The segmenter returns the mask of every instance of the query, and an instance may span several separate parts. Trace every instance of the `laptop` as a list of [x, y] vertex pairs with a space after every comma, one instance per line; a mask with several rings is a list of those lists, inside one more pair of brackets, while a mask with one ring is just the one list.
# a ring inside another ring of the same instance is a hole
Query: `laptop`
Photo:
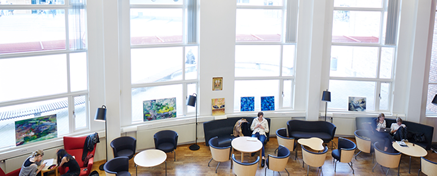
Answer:
[[391, 130], [391, 128], [382, 128], [381, 127], [380, 132], [388, 132], [388, 134]]

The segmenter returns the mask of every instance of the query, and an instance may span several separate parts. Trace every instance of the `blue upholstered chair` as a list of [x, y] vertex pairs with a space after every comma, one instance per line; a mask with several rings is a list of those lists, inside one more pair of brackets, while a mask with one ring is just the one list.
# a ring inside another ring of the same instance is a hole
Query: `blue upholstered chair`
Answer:
[[355, 143], [348, 139], [347, 139], [340, 137], [338, 139], [338, 144], [337, 149], [333, 150], [332, 152], [332, 156], [334, 160], [334, 170], [336, 173], [336, 166], [338, 161], [342, 162], [343, 163], [348, 163], [348, 164], [351, 168], [354, 174], [352, 159], [354, 155], [354, 150], [355, 152], [356, 147]]
[[125, 156], [126, 156], [130, 159], [133, 157], [136, 151], [136, 139], [132, 137], [128, 136], [124, 136], [116, 138], [112, 141], [111, 141], [110, 145], [112, 148], [114, 157]]
[[257, 167], [257, 163], [258, 163], [260, 159], [258, 155], [257, 160], [251, 163], [246, 163], [238, 161], [235, 159], [235, 155], [233, 153], [232, 155], [233, 169], [233, 173], [237, 175], [238, 176], [254, 176], [256, 175]]
[[297, 157], [297, 150], [295, 150], [296, 146], [296, 140], [292, 137], [288, 137], [287, 133], [285, 128], [281, 128], [277, 130], [276, 133], [278, 144], [286, 147], [290, 151], [296, 151], [295, 156], [295, 161]]
[[214, 137], [209, 140], [209, 144], [212, 157], [208, 164], [208, 168], [210, 166], [210, 162], [213, 160], [217, 161], [218, 163], [216, 168], [216, 172], [217, 174], [217, 170], [221, 162], [224, 162], [230, 160], [230, 153], [231, 147], [230, 145], [226, 146], [220, 146], [218, 142], [219, 142], [217, 135], [216, 137]]
[[324, 163], [326, 159], [326, 154], [328, 150], [328, 148], [329, 147], [325, 146], [323, 151], [321, 152], [316, 152], [309, 150], [303, 145], [301, 145], [302, 151], [302, 155], [304, 163], [304, 164], [306, 163], [308, 165], [307, 170], [307, 176], [309, 172], [309, 166], [316, 167], [321, 170]]
[[128, 169], [129, 169], [129, 158], [126, 156], [119, 156], [121, 157], [117, 157], [110, 160], [104, 164], [104, 171], [109, 174], [114, 174], [117, 176], [131, 176]]
[[166, 153], [170, 152], [174, 152], [174, 162], [176, 159], [176, 155], [175, 151], [177, 147], [178, 136], [177, 132], [170, 130], [165, 130], [155, 133], [154, 138], [155, 148], [163, 151]]
[[285, 170], [289, 176], [289, 173], [285, 167], [286, 167], [290, 155], [290, 151], [287, 147], [280, 145], [279, 146], [277, 150], [277, 156], [274, 156], [269, 154], [267, 157], [266, 164], [265, 175], [267, 175], [266, 173], [267, 169], [268, 169], [279, 172], [285, 169]]
[[437, 175], [437, 162], [434, 162], [426, 159], [422, 157], [421, 158], [421, 168], [419, 170], [418, 175], [420, 176], [420, 174], [421, 170], [424, 174], [429, 175]]
[[376, 162], [372, 170], [373, 173], [375, 167], [379, 164], [382, 166], [387, 168], [387, 169], [386, 176], [391, 168], [398, 168], [398, 176], [399, 174], [399, 168], [400, 170], [399, 164], [400, 166], [401, 153], [393, 153], [384, 151], [384, 146], [378, 142], [375, 142], [374, 145]]

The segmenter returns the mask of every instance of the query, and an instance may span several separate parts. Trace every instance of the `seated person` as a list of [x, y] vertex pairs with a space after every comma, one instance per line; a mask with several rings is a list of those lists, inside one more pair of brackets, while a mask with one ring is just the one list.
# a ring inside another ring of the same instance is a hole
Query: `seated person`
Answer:
[[380, 131], [386, 127], [385, 115], [382, 113], [372, 122], [371, 137], [372, 145], [374, 142], [378, 142], [383, 143], [384, 147], [384, 151], [394, 151], [394, 149], [392, 146], [393, 139], [389, 133], [381, 132]]
[[265, 142], [267, 138], [266, 133], [270, 132], [269, 131], [268, 121], [263, 117], [263, 112], [259, 112], [258, 115], [258, 117], [254, 119], [251, 125], [251, 130], [253, 131], [252, 136], [253, 137], [255, 137], [259, 139], [263, 145], [262, 150], [262, 156], [261, 167], [264, 167], [265, 159], [265, 155], [264, 142]]
[[59, 149], [57, 152], [57, 163], [59, 167], [65, 166], [63, 167], [67, 167], [70, 169], [64, 174], [60, 176], [79, 176], [80, 174], [80, 167], [74, 157], [69, 154], [64, 150], [66, 149]]
[[45, 163], [43, 164], [41, 164], [42, 158], [44, 156], [44, 152], [42, 150], [38, 150], [34, 152], [24, 161], [20, 171], [19, 176], [32, 176], [41, 175], [41, 173], [40, 171], [45, 167]]
[[404, 124], [402, 124], [402, 119], [399, 117], [396, 118], [396, 123], [392, 123], [391, 125], [391, 129], [390, 133], [392, 134], [394, 139], [398, 141], [400, 141], [406, 139], [407, 139], [407, 132], [406, 125]]

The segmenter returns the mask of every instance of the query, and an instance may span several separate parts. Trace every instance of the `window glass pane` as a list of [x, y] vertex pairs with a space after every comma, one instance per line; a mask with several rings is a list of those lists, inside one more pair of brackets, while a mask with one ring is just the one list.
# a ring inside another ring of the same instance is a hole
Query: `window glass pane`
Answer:
[[[188, 99], [189, 95], [193, 95], [193, 93], [196, 93], [197, 95], [197, 84], [195, 83], [191, 84], [187, 84], [187, 97]], [[187, 113], [195, 113], [196, 110], [195, 107], [189, 106], [187, 106]], [[196, 106], [198, 106], [197, 101], [200, 99], [197, 99], [196, 102]]]
[[235, 76], [239, 76], [242, 77], [247, 76], [251, 77], [260, 76], [279, 76], [280, 45], [236, 45], [235, 68]]
[[430, 66], [429, 79], [429, 83], [437, 83], [437, 12], [436, 14], [435, 23], [433, 39], [432, 48], [432, 52]]
[[383, 0], [334, 0], [334, 6], [337, 7], [361, 7], [378, 8], [382, 8], [382, 4]]
[[275, 109], [277, 109], [278, 100], [279, 82], [278, 80], [246, 80], [242, 81], [235, 81], [235, 90], [234, 101], [234, 111], [240, 111], [241, 107], [240, 108], [241, 102], [241, 97], [255, 97], [254, 100], [254, 104], [255, 112], [260, 111], [261, 109], [261, 96], [274, 96], [275, 102]]
[[70, 78], [71, 90], [72, 92], [76, 91], [87, 90], [87, 64], [86, 53], [71, 53], [70, 56]]
[[353, 81], [334, 80], [330, 80], [329, 85], [329, 89], [331, 92], [331, 102], [328, 103], [328, 109], [335, 109], [348, 110], [348, 97], [366, 97], [366, 111], [375, 111], [375, 98], [374, 100], [375, 92], [376, 87], [375, 82]]
[[257, 41], [263, 42], [270, 41], [281, 41], [282, 29], [282, 10], [271, 10], [249, 9], [237, 9], [236, 30], [236, 41], [242, 41], [240, 42], [248, 41], [252, 42]]
[[149, 4], [170, 4], [168, 5], [177, 4], [175, 5], [179, 4], [182, 4], [184, 0], [130, 0], [130, 4], [144, 4], [148, 5]]
[[15, 100], [34, 97], [63, 93], [67, 92], [67, 86], [66, 55], [47, 55], [45, 56], [29, 57], [6, 59], [0, 59], [0, 75], [9, 75], [7, 76], [0, 76], [0, 82], [2, 86], [0, 86], [0, 102]]
[[376, 73], [378, 61], [378, 47], [362, 47], [340, 46], [332, 46], [331, 57], [331, 61], [333, 64], [333, 60], [336, 59], [336, 67], [335, 69], [331, 66], [330, 76], [335, 77], [359, 77], [372, 78], [376, 78]]
[[283, 96], [282, 94], [283, 102], [283, 107], [292, 107], [292, 97], [293, 89], [292, 91], [293, 85], [293, 81], [291, 80], [284, 80], [283, 85]]
[[237, 0], [237, 5], [252, 5], [269, 6], [281, 6], [283, 0]]
[[133, 49], [131, 51], [131, 74], [132, 84], [143, 83], [158, 82], [174, 80], [182, 80], [182, 74], [181, 76], [182, 66], [182, 47], [166, 47], [164, 48]]
[[65, 49], [65, 40], [66, 40], [64, 10], [56, 10], [60, 13], [54, 16], [45, 14], [50, 10], [43, 10], [39, 9], [37, 10], [14, 10], [14, 15], [4, 16], [0, 17], [0, 54], [5, 53], [13, 53], [24, 52], [39, 51], [58, 50]]
[[351, 11], [334, 11], [333, 21], [333, 25], [332, 42], [365, 43], [378, 43], [379, 41], [380, 30], [381, 12], [373, 12]]
[[427, 99], [426, 110], [426, 114], [437, 114], [437, 105], [435, 105], [431, 103], [434, 97], [437, 93], [437, 84], [429, 84], [428, 87]]
[[198, 46], [193, 46], [189, 47], [186, 47], [185, 50], [185, 79], [197, 79], [197, 73], [198, 55]]
[[187, 103], [186, 102], [186, 98], [182, 98], [182, 87], [181, 83], [176, 85], [160, 86], [149, 87], [137, 88], [133, 88], [132, 91], [132, 121], [134, 122], [143, 121], [143, 101], [148, 100], [177, 97], [176, 98], [176, 104], [177, 116], [181, 116], [183, 111], [182, 112], [183, 104]]
[[64, 4], [64, 0], [57, 1], [53, 0], [54, 1], [46, 0], [6, 0], [8, 1], [2, 0], [4, 1], [0, 1], [0, 5], [24, 5], [37, 4], [46, 5], [55, 4], [59, 5], [60, 4]]
[[56, 114], [57, 120], [57, 125], [58, 137], [66, 134], [69, 132], [68, 109], [68, 98], [62, 98], [58, 99], [22, 104], [10, 106], [0, 107], [0, 118], [3, 120], [0, 120], [0, 134], [2, 137], [2, 142], [0, 142], [0, 147], [15, 146], [15, 121], [20, 120], [43, 116]]
[[87, 127], [87, 110], [85, 100], [86, 100], [86, 96], [76, 96], [78, 97], [74, 97], [74, 108], [75, 126], [76, 130], [78, 129], [82, 129]]
[[131, 44], [134, 45], [154, 44], [169, 43], [182, 43], [182, 9], [131, 9]]
[[391, 79], [392, 77], [392, 72], [393, 62], [395, 50], [394, 48], [384, 47], [382, 47], [381, 52], [381, 59], [380, 74], [380, 78], [386, 78]]
[[283, 65], [282, 66], [282, 76], [293, 76], [294, 74], [294, 68], [295, 50], [295, 45], [283, 45], [283, 56], [282, 61]]
[[[69, 9], [69, 43], [70, 49], [75, 50], [85, 49], [86, 47], [87, 41], [87, 29], [86, 20], [85, 9], [77, 8], [73, 9]], [[54, 18], [58, 13], [57, 10], [51, 10], [51, 12]]]
[[381, 83], [380, 101], [380, 105], [379, 110], [389, 110], [389, 103], [390, 101], [389, 102], [390, 95], [389, 97], [390, 93], [390, 83]]

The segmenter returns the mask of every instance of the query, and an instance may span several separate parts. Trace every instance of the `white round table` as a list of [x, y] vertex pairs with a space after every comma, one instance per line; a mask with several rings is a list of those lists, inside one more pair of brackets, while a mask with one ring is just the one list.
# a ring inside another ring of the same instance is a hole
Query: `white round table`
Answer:
[[428, 154], [426, 150], [420, 146], [418, 145], [414, 145], [413, 143], [405, 142], [405, 144], [409, 147], [404, 147], [400, 146], [397, 142], [393, 142], [392, 144], [393, 148], [402, 153], [403, 154], [407, 155], [410, 157], [409, 164], [409, 172], [410, 174], [411, 166], [411, 157], [422, 157], [427, 155]]
[[153, 167], [162, 164], [164, 161], [165, 163], [165, 175], [167, 175], [167, 163], [166, 161], [167, 157], [166, 153], [160, 150], [156, 149], [150, 149], [142, 151], [135, 156], [134, 161], [136, 169], [136, 175], [138, 175], [137, 172], [137, 166], [146, 167]]
[[[232, 147], [232, 154], [234, 150], [240, 151], [241, 153], [241, 162], [245, 161], [244, 160], [244, 153], [251, 153], [256, 152], [262, 149], [263, 145], [257, 138], [249, 137], [240, 137], [233, 139], [231, 143]], [[262, 152], [260, 152], [260, 160], [262, 156], [261, 157]]]

